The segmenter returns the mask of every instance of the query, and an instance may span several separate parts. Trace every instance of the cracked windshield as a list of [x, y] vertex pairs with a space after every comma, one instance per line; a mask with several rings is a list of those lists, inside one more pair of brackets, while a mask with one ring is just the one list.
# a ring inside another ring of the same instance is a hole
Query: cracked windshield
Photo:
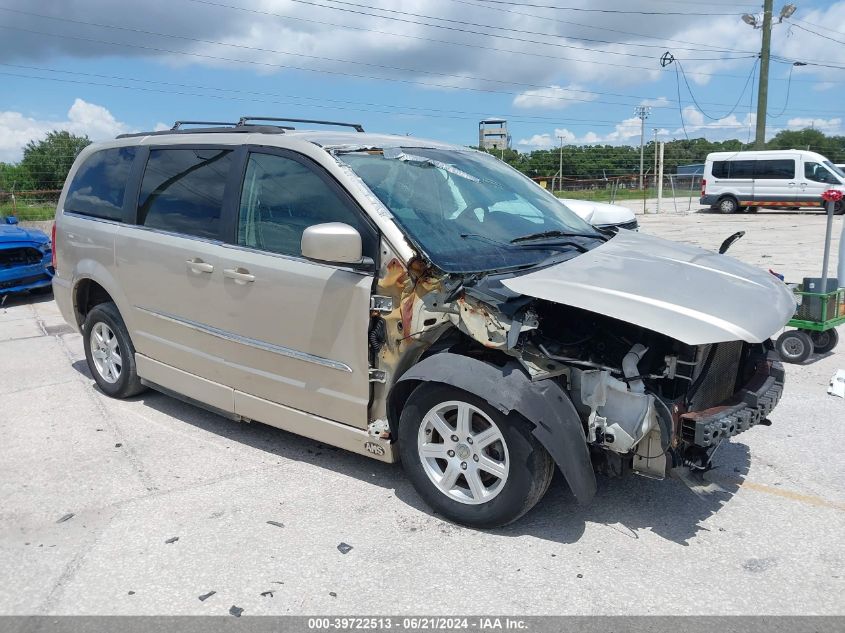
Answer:
[[350, 166], [438, 266], [446, 272], [473, 272], [516, 268], [535, 265], [551, 258], [571, 257], [600, 244], [605, 238], [554, 198], [517, 172], [493, 157], [476, 152], [439, 149], [407, 148], [387, 149], [382, 152], [358, 151], [342, 154], [341, 159]]

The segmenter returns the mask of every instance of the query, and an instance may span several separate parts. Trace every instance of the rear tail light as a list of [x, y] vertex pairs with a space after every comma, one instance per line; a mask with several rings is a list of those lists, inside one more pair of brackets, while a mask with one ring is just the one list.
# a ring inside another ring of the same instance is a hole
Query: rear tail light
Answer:
[[56, 240], [56, 226], [55, 221], [52, 226], [51, 237], [51, 263], [55, 272], [57, 265]]
[[706, 185], [706, 179], [702, 179], [701, 184], [701, 196], [703, 196], [705, 195]]

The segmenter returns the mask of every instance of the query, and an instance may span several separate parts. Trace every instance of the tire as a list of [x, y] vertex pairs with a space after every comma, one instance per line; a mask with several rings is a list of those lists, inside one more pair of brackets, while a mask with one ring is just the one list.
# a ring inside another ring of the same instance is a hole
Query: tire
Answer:
[[780, 335], [776, 342], [776, 348], [782, 360], [791, 363], [802, 363], [813, 353], [814, 349], [813, 342], [809, 334], [801, 330], [789, 330]]
[[820, 354], [824, 354], [830, 352], [838, 345], [839, 337], [837, 330], [834, 328], [821, 332], [810, 332], [809, 334], [813, 344], [815, 353]]
[[[515, 412], [506, 416], [482, 399], [454, 387], [437, 383], [423, 383], [409, 397], [401, 414], [399, 429], [399, 451], [404, 470], [416, 490], [433, 510], [453, 522], [476, 528], [494, 528], [516, 521], [538, 503], [548, 489], [554, 474], [555, 465], [550, 455], [534, 436], [529, 423]], [[465, 412], [463, 419], [469, 420], [468, 426], [459, 430], [459, 412]], [[494, 475], [483, 467], [485, 460], [502, 474]], [[452, 486], [441, 480], [451, 473], [454, 478]], [[424, 459], [421, 454], [426, 446], [430, 455]]]
[[83, 325], [83, 338], [86, 360], [90, 371], [100, 389], [107, 395], [114, 398], [125, 398], [136, 395], [145, 390], [137, 374], [135, 362], [135, 350], [125, 325], [115, 304], [111, 302], [95, 305], [87, 315]]
[[845, 204], [842, 200], [835, 202], [834, 209], [834, 215], [841, 215], [845, 214]]
[[730, 214], [735, 213], [739, 210], [739, 204], [737, 200], [731, 196], [726, 196], [718, 201], [716, 208], [719, 212], [726, 214]]

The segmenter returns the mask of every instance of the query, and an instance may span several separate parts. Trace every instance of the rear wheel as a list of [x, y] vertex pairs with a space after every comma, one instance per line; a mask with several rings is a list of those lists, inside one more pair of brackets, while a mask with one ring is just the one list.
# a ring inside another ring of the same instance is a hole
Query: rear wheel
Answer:
[[532, 508], [547, 491], [554, 473], [554, 462], [532, 433], [529, 423], [515, 413], [506, 416], [480, 398], [451, 386], [435, 383], [424, 383], [411, 394], [401, 414], [399, 433], [400, 454], [404, 470], [419, 494], [435, 511], [452, 521], [478, 528], [498, 527], [517, 520]]
[[142, 392], [145, 388], [141, 383], [136, 371], [135, 358], [135, 350], [125, 325], [115, 304], [110, 302], [96, 305], [88, 314], [83, 325], [83, 336], [86, 359], [90, 371], [100, 389], [107, 395], [116, 398], [126, 398]]
[[831, 329], [821, 332], [811, 332], [810, 336], [814, 347], [814, 351], [818, 354], [824, 354], [833, 350], [838, 344], [839, 340], [839, 336], [836, 329]]
[[776, 348], [782, 360], [791, 363], [802, 363], [814, 352], [814, 344], [809, 334], [801, 330], [789, 330], [780, 335], [776, 342]]
[[736, 213], [739, 209], [739, 204], [737, 200], [731, 196], [727, 196], [719, 200], [716, 207], [718, 211], [722, 213], [729, 214]]

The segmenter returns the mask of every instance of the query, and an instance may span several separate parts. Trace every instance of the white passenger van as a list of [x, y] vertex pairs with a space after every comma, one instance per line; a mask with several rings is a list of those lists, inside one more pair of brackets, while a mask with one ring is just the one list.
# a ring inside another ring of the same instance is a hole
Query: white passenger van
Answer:
[[[711, 153], [707, 156], [702, 183], [700, 203], [724, 213], [747, 211], [756, 207], [819, 207], [823, 205], [821, 194], [828, 189], [839, 189], [845, 191], [845, 173], [825, 157], [813, 151], [792, 150], [722, 152]], [[845, 208], [842, 202], [837, 202], [835, 209], [836, 214], [842, 214]]]

